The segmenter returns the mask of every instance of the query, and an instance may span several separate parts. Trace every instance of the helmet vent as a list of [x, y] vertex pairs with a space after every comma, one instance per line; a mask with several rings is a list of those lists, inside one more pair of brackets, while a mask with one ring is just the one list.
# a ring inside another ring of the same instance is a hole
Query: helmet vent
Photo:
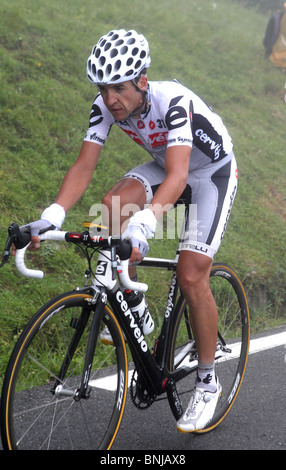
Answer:
[[123, 55], [127, 53], [128, 49], [128, 47], [127, 46], [123, 46], [120, 50], [120, 54]]
[[110, 52], [110, 57], [113, 58], [117, 56], [118, 54], [118, 50], [114, 48], [114, 50], [113, 48]]
[[112, 69], [112, 68], [111, 64], [108, 64], [105, 71], [106, 76], [110, 76]]
[[111, 46], [111, 43], [109, 42], [107, 42], [104, 47], [104, 50], [105, 52], [109, 50]]

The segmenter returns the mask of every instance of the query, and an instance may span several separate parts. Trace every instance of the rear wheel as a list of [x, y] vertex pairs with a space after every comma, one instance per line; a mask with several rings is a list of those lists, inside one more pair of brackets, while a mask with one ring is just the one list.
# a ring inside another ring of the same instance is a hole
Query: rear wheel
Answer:
[[[241, 282], [236, 274], [230, 267], [220, 264], [214, 264], [211, 269], [210, 280], [210, 285], [218, 310], [218, 334], [215, 367], [215, 372], [219, 379], [222, 389], [222, 394], [217, 406], [213, 418], [206, 428], [196, 432], [206, 432], [216, 427], [225, 417], [231, 408], [238, 394], [245, 372], [248, 355], [250, 336], [250, 320], [247, 299]], [[176, 370], [186, 366], [194, 372], [197, 368], [197, 353], [189, 318], [189, 307], [181, 294], [176, 307], [175, 322], [171, 351], [171, 370]], [[194, 384], [188, 376], [177, 384], [178, 393], [190, 392]], [[186, 408], [188, 396], [188, 394], [183, 407]]]
[[106, 306], [100, 328], [108, 327], [113, 340], [113, 345], [107, 346], [97, 341], [88, 387], [89, 394], [87, 398], [78, 400], [75, 393], [80, 387], [86, 349], [94, 308], [90, 302], [92, 296], [86, 293], [71, 292], [55, 298], [39, 310], [30, 321], [20, 337], [14, 349], [6, 372], [1, 399], [1, 430], [4, 449], [109, 449], [113, 442], [121, 421], [126, 398], [128, 370], [125, 342], [119, 325], [113, 312]]

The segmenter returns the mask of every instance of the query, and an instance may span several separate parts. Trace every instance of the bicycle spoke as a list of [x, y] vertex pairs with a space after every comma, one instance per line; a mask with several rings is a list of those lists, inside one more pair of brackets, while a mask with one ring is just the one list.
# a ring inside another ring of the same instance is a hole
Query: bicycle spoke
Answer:
[[[77, 310], [81, 311], [87, 297], [83, 294], [71, 293], [55, 301], [54, 306], [43, 307], [35, 316], [30, 325], [20, 338], [16, 346], [11, 362], [11, 371], [6, 374], [4, 390], [4, 408], [9, 405], [5, 431], [7, 435], [7, 447], [23, 449], [107, 449], [115, 437], [125, 404], [128, 374], [126, 348], [121, 331], [113, 313], [109, 310], [102, 324], [101, 329], [108, 325], [114, 341], [114, 346], [104, 346], [98, 340], [90, 373], [89, 394], [83, 399], [78, 399], [76, 392], [81, 388], [85, 351], [92, 321], [87, 323], [76, 349], [68, 347], [74, 336], [74, 330], [70, 325], [70, 318], [77, 318]], [[113, 373], [117, 378], [114, 392], [107, 392], [93, 386], [91, 382]], [[73, 357], [67, 357], [67, 351], [73, 351]], [[66, 368], [66, 373], [64, 377], [58, 375], [63, 373]]]
[[[222, 386], [222, 395], [213, 418], [206, 430], [212, 429], [225, 417], [232, 405], [237, 395], [244, 375], [247, 359], [249, 340], [249, 315], [246, 298], [243, 289], [239, 280], [233, 271], [224, 265], [214, 265], [211, 272], [210, 285], [218, 310], [218, 321], [219, 329], [217, 347], [215, 358], [215, 371]], [[196, 370], [197, 364], [195, 346], [189, 331], [190, 326], [184, 315], [187, 307], [185, 299], [181, 297], [178, 302], [175, 315], [176, 321], [172, 343], [171, 366], [175, 370], [190, 368], [189, 372]], [[179, 393], [188, 388], [192, 388], [190, 378], [188, 377], [177, 385]], [[182, 383], [186, 381], [186, 387]]]

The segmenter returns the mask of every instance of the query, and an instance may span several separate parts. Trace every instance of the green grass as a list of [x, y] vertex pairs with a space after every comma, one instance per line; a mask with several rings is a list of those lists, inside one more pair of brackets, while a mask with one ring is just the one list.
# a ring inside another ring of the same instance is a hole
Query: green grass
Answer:
[[[232, 265], [244, 281], [249, 294], [253, 332], [285, 321], [285, 287], [286, 283], [285, 240], [286, 203], [285, 180], [286, 76], [284, 71], [276, 69], [265, 59], [262, 42], [269, 15], [256, 7], [244, 8], [247, 2], [226, 0], [209, 1], [189, 0], [163, 0], [158, 4], [150, 0], [144, 2], [121, 0], [102, 3], [85, 0], [39, 2], [35, 0], [2, 0], [0, 10], [0, 216], [0, 243], [4, 246], [9, 223], [15, 221], [21, 224], [37, 219], [43, 210], [53, 201], [66, 171], [77, 157], [88, 123], [90, 109], [96, 90], [85, 77], [86, 61], [92, 47], [99, 37], [113, 28], [137, 29], [149, 39], [152, 61], [149, 80], [176, 78], [197, 93], [222, 116], [232, 136], [239, 170], [239, 189], [223, 244], [216, 259]], [[11, 347], [26, 321], [41, 304], [57, 293], [82, 283], [85, 263], [73, 248], [46, 245], [39, 253], [30, 256], [28, 264], [43, 267], [47, 274], [42, 282], [21, 278], [16, 272], [12, 261], [0, 271], [0, 376], [2, 376]], [[63, 229], [80, 229], [83, 220], [89, 219], [89, 208], [100, 201], [105, 192], [126, 170], [150, 158], [114, 127], [106, 145], [92, 183], [83, 198], [67, 216]], [[171, 257], [176, 245], [173, 241], [151, 243], [150, 254]], [[154, 307], [159, 314], [162, 297], [155, 275], [149, 270], [155, 298]]]

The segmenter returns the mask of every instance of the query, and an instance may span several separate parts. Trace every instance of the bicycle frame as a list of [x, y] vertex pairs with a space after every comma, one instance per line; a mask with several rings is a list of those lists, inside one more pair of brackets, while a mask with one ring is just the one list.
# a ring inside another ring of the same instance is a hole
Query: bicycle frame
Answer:
[[[7, 367], [3, 389], [2, 417], [6, 427], [1, 428], [7, 448], [16, 447], [17, 432], [13, 428], [17, 417], [27, 410], [13, 393], [26, 375], [25, 363], [29, 369], [31, 360], [49, 374], [43, 378], [43, 385], [49, 384], [47, 392], [52, 392], [56, 396], [52, 400], [56, 407], [62, 402], [66, 404], [66, 398], [70, 398], [68, 406], [82, 399], [91, 398], [85, 405], [92, 409], [102, 394], [89, 393], [97, 388], [97, 378], [102, 378], [107, 374], [114, 374], [113, 365], [117, 365], [116, 395], [110, 394], [114, 419], [105, 445], [110, 448], [121, 420], [126, 398], [128, 367], [125, 340], [127, 340], [135, 367], [130, 384], [131, 398], [137, 409], [147, 408], [165, 392], [175, 420], [179, 420], [183, 412], [176, 386], [181, 379], [187, 377], [186, 383], [179, 386], [180, 396], [189, 390], [189, 374], [197, 370], [197, 352], [189, 320], [189, 308], [183, 295], [179, 290], [176, 272], [179, 252], [175, 259], [145, 258], [138, 267], [164, 268], [171, 272], [171, 279], [162, 327], [155, 344], [154, 353], [142, 333], [136, 314], [133, 315], [121, 289], [147, 291], [148, 285], [131, 281], [127, 275], [131, 246], [124, 255], [124, 245], [119, 237], [93, 237], [87, 232], [80, 233], [52, 231], [40, 236], [42, 240], [64, 241], [74, 243], [81, 246], [87, 257], [89, 269], [85, 274], [85, 285], [57, 296], [38, 310], [26, 327], [16, 344]], [[210, 274], [210, 286], [219, 307], [219, 330], [215, 358], [224, 392], [212, 420], [198, 432], [206, 432], [214, 428], [225, 418], [236, 398], [244, 376], [249, 346], [249, 311], [244, 289], [236, 273], [227, 265], [215, 263]], [[16, 267], [23, 276], [42, 278], [43, 272], [25, 268], [24, 256], [30, 234], [25, 231], [28, 241], [21, 238], [19, 227], [13, 224], [9, 228], [9, 238], [6, 242], [4, 256], [1, 266], [8, 260], [10, 247], [13, 242], [17, 250], [15, 260]], [[49, 355], [50, 330], [61, 315], [64, 319], [62, 338], [67, 338], [67, 343], [63, 342], [64, 349], [56, 350], [57, 358], [52, 357], [53, 366], [46, 366], [45, 358]], [[104, 346], [99, 345], [103, 326], [108, 328], [113, 341]], [[37, 343], [32, 341], [37, 333], [43, 345], [47, 344], [47, 350], [40, 348], [39, 362]], [[95, 273], [90, 263], [95, 250], [99, 254]], [[36, 401], [41, 400], [39, 408], [41, 414], [47, 398], [36, 395]], [[77, 413], [71, 415], [71, 426]], [[105, 358], [108, 368], [103, 370]], [[54, 376], [54, 384], [49, 382]], [[114, 362], [109, 360], [113, 354]], [[37, 408], [32, 405], [31, 412]], [[40, 385], [34, 380], [35, 387]], [[47, 328], [41, 328], [48, 322]]]
[[[91, 237], [87, 231], [81, 234], [57, 231], [50, 231], [39, 236], [43, 240], [65, 241], [92, 247], [96, 246], [100, 248], [95, 275], [92, 285], [76, 289], [82, 291], [88, 291], [93, 296], [90, 300], [88, 310], [94, 310], [93, 321], [88, 344], [80, 389], [75, 391], [67, 390], [59, 392], [64, 395], [73, 395], [75, 399], [88, 398], [88, 386], [91, 366], [99, 333], [99, 326], [104, 314], [105, 308], [108, 301], [115, 314], [128, 342], [137, 372], [150, 395], [156, 397], [167, 391], [169, 403], [176, 420], [180, 418], [183, 412], [175, 383], [194, 371], [197, 367], [185, 367], [175, 371], [169, 371], [171, 343], [171, 335], [174, 319], [174, 309], [178, 292], [178, 286], [176, 274], [176, 268], [178, 256], [173, 260], [154, 258], [145, 258], [139, 265], [144, 266], [165, 268], [173, 271], [167, 302], [163, 323], [160, 335], [156, 342], [155, 354], [152, 354], [116, 280], [117, 270], [123, 286], [132, 290], [144, 291], [148, 289], [148, 285], [130, 281], [128, 274], [128, 261], [130, 254], [124, 256], [117, 265], [116, 251], [121, 239], [114, 237]], [[40, 271], [27, 269], [24, 263], [24, 257], [27, 246], [17, 251], [15, 261], [18, 271], [24, 275], [30, 277], [42, 278], [44, 274]], [[54, 385], [53, 390], [56, 394], [60, 388], [60, 382], [68, 367], [70, 354], [76, 347], [79, 336], [76, 332], [65, 357], [59, 374], [59, 378]], [[83, 314], [82, 323], [87, 322]]]
[[[174, 309], [178, 292], [178, 286], [176, 272], [177, 258], [173, 260], [150, 258], [145, 258], [140, 264], [140, 266], [153, 267], [162, 267], [173, 271], [162, 328], [159, 337], [156, 342], [156, 346], [154, 354], [152, 354], [136, 321], [126, 301], [118, 284], [116, 282], [112, 288], [105, 287], [101, 287], [102, 313], [107, 300], [116, 315], [120, 325], [127, 339], [129, 345], [136, 369], [149, 393], [154, 396], [158, 396], [167, 391], [170, 406], [175, 417], [177, 420], [182, 414], [182, 407], [176, 389], [175, 383], [196, 369], [193, 367], [185, 367], [177, 371], [169, 371], [170, 357], [171, 335], [174, 318]], [[109, 286], [113, 283], [110, 277], [111, 271], [105, 263], [108, 256], [107, 252], [100, 252], [95, 279], [96, 288], [103, 284]]]

